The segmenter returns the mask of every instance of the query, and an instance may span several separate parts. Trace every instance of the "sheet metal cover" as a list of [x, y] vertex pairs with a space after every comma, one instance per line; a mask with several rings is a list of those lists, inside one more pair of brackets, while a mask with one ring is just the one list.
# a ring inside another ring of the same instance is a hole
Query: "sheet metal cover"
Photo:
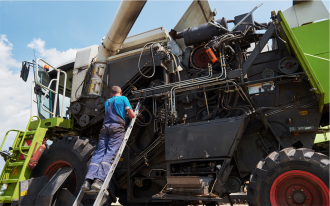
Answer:
[[172, 160], [202, 158], [210, 158], [215, 157], [228, 156], [228, 155], [236, 137], [240, 138], [243, 133], [244, 125], [244, 118], [237, 119], [231, 118], [227, 118], [222, 120], [215, 120], [208, 122], [200, 122], [189, 124], [166, 127], [165, 132], [165, 146], [166, 160]]

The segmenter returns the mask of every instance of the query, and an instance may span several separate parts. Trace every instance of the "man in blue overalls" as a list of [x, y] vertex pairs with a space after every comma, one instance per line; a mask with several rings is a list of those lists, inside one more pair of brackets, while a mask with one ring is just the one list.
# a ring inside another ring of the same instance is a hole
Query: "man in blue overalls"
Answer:
[[123, 140], [125, 133], [125, 123], [126, 110], [128, 114], [128, 117], [132, 119], [135, 115], [129, 102], [126, 96], [122, 96], [121, 88], [117, 86], [113, 86], [111, 89], [111, 95], [112, 97], [105, 102], [105, 116], [102, 129], [100, 131], [98, 144], [98, 148], [94, 153], [91, 160], [86, 177], [81, 189], [86, 191], [92, 189], [96, 190], [100, 190], [112, 163], [121, 144]]

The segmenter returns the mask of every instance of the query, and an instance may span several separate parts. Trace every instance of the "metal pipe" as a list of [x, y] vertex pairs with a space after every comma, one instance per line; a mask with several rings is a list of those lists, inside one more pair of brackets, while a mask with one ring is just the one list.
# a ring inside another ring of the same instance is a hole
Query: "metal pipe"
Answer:
[[138, 17], [144, 6], [147, 0], [139, 1], [125, 1], [123, 0], [120, 5], [110, 27], [99, 48], [99, 52], [97, 57], [97, 61], [106, 62], [107, 58], [118, 53], [120, 48], [124, 42], [127, 36]]

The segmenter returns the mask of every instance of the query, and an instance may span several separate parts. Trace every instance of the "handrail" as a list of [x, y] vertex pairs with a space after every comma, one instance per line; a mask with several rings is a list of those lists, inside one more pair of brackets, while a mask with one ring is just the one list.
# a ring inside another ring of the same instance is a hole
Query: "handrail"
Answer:
[[28, 124], [25, 131], [20, 143], [19, 148], [19, 152], [23, 155], [29, 155], [22, 152], [22, 148], [21, 148], [24, 141], [25, 137], [30, 125], [31, 121], [33, 117], [37, 117], [39, 122], [37, 127], [36, 130], [40, 127], [41, 121], [41, 119], [37, 116], [32, 116], [29, 120]]
[[[36, 66], [35, 75], [36, 82], [40, 87], [44, 88], [47, 92], [45, 92], [41, 105], [42, 109], [47, 112], [53, 115], [54, 118], [56, 116], [56, 112], [58, 96], [58, 92], [60, 77], [60, 76], [61, 71], [64, 75], [64, 85], [62, 101], [61, 114], [61, 118], [63, 118], [63, 114], [64, 110], [63, 111], [64, 105], [64, 101], [66, 90], [66, 86], [67, 76], [66, 72], [63, 71], [54, 67], [47, 62], [41, 58], [38, 58], [36, 62]], [[48, 65], [56, 71], [57, 71], [57, 75], [56, 79], [52, 79], [47, 87], [39, 82], [38, 73], [38, 62], [41, 61]], [[53, 112], [51, 112], [43, 107], [43, 104], [46, 94], [47, 96], [49, 91], [55, 94], [54, 108]], [[56, 81], [56, 87], [55, 91], [51, 89], [50, 88], [51, 85], [53, 81]]]
[[2, 148], [6, 139], [9, 132], [13, 131], [17, 132], [21, 132], [22, 131], [18, 130], [10, 129], [12, 130], [8, 130], [5, 136], [3, 141], [2, 142], [0, 149], [0, 152]]

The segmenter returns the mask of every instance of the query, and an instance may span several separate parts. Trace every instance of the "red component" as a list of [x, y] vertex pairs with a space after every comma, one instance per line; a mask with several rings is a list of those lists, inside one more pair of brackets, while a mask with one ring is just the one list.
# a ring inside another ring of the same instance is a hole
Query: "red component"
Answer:
[[46, 146], [47, 145], [44, 144], [40, 145], [36, 152], [33, 155], [30, 160], [28, 164], [28, 168], [30, 169], [34, 169], [38, 163], [38, 161], [46, 148]]
[[[26, 144], [24, 144], [25, 147], [26, 145], [27, 144], [27, 146], [31, 146], [32, 140], [26, 140], [25, 142]], [[21, 160], [22, 160], [26, 159], [25, 155], [21, 154], [19, 158]], [[22, 151], [25, 152], [27, 151]]]
[[288, 171], [278, 176], [273, 183], [270, 192], [270, 201], [272, 206], [293, 205], [303, 205], [307, 206], [316, 205], [329, 205], [329, 189], [325, 183], [319, 178], [311, 173], [305, 171], [297, 170], [291, 170], [293, 171]]
[[208, 56], [204, 47], [204, 45], [200, 45], [194, 49], [193, 50], [190, 56], [190, 61], [193, 67], [199, 70], [202, 70], [207, 68], [208, 67], [208, 63], [210, 60]]
[[212, 63], [216, 63], [218, 60], [211, 48], [208, 48], [206, 51], [206, 52], [208, 56], [212, 62]]
[[[73, 166], [69, 163], [65, 161], [60, 160], [54, 162], [50, 165], [48, 166], [43, 175], [44, 176], [48, 176], [49, 179], [54, 175], [59, 168], [67, 167], [71, 167]], [[77, 191], [77, 178], [75, 170], [69, 175], [69, 176], [67, 180], [62, 184], [67, 185], [68, 190], [73, 194], [75, 195]], [[68, 185], [69, 183], [69, 187]]]

